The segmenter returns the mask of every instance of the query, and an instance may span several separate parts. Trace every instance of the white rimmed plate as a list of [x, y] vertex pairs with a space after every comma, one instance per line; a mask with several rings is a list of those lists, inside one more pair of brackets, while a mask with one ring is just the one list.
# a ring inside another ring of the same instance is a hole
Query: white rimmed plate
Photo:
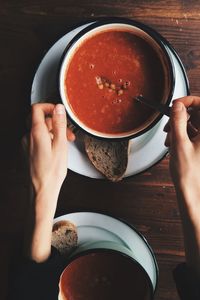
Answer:
[[158, 269], [156, 261], [153, 252], [144, 237], [132, 227], [121, 221], [109, 216], [97, 213], [87, 212], [78, 212], [64, 215], [54, 219], [54, 223], [63, 220], [67, 220], [73, 223], [77, 226], [78, 232], [78, 247], [85, 247], [83, 246], [92, 243], [90, 242], [95, 242], [106, 241], [119, 243], [129, 249], [133, 254], [133, 256], [142, 266], [145, 269], [151, 280], [154, 289], [155, 291], [158, 279]]
[[[131, 144], [128, 165], [125, 175], [125, 177], [131, 176], [140, 173], [153, 165], [157, 162], [167, 153], [167, 148], [163, 145], [167, 134], [163, 132], [164, 126], [168, 119], [165, 115], [152, 129], [140, 136], [133, 139]], [[31, 95], [31, 104], [49, 99], [50, 95], [54, 95], [57, 88], [57, 79], [59, 63], [64, 50], [67, 45], [75, 35], [89, 24], [85, 24], [69, 32], [56, 42], [48, 51], [41, 62], [37, 70], [33, 81]], [[82, 175], [94, 178], [103, 178], [101, 174], [95, 169], [88, 159], [83, 146], [80, 142], [69, 143], [69, 156], [68, 167], [73, 171]], [[175, 88], [173, 98], [174, 99], [188, 95], [188, 90], [187, 81], [185, 77], [183, 69], [174, 51], [169, 46], [169, 50], [173, 60], [175, 68]]]

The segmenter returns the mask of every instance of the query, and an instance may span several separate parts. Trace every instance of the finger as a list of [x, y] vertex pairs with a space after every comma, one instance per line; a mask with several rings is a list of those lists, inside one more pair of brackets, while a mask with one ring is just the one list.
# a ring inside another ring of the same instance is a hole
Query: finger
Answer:
[[172, 103], [173, 104], [171, 112], [170, 120], [171, 130], [171, 141], [174, 143], [182, 142], [186, 142], [190, 140], [189, 139], [187, 132], [187, 112], [185, 107], [182, 102], [176, 101]]
[[56, 147], [60, 147], [61, 144], [66, 144], [66, 138], [67, 122], [65, 109], [64, 105], [60, 104], [58, 104], [54, 107], [56, 108], [53, 110], [52, 122], [53, 132], [54, 139], [53, 140], [53, 146]]
[[195, 107], [200, 108], [200, 97], [196, 96], [187, 96], [185, 97], [179, 98], [173, 101], [173, 103], [177, 101], [183, 103], [187, 108], [193, 106], [191, 107]]
[[71, 130], [72, 129], [67, 128], [67, 139], [72, 142], [75, 141], [76, 136], [75, 135]]
[[53, 128], [52, 123], [52, 118], [51, 117], [47, 117], [45, 120], [47, 127], [49, 131], [50, 132], [51, 132]]
[[46, 126], [45, 120], [45, 116], [53, 113], [54, 108], [55, 106], [54, 104], [46, 103], [37, 103], [32, 105], [32, 127], [36, 126], [37, 125], [44, 125]]
[[168, 119], [168, 121], [165, 125], [163, 131], [165, 132], [169, 132], [170, 130], [170, 122]]
[[187, 127], [187, 130], [189, 138], [191, 139], [199, 134], [199, 132], [197, 128], [195, 127], [194, 126], [189, 120]]
[[[196, 126], [193, 125], [194, 124], [193, 121], [191, 122], [190, 120], [187, 124], [187, 132], [190, 139], [194, 137], [200, 133]], [[165, 132], [169, 133], [170, 131], [170, 122], [168, 121], [165, 126], [163, 130]], [[196, 125], [198, 123], [195, 124]]]
[[192, 138], [192, 142], [196, 143], [196, 144], [200, 145], [200, 134], [196, 135], [196, 136]]
[[168, 133], [166, 137], [164, 145], [167, 147], [170, 147], [170, 133]]
[[[47, 127], [51, 135], [52, 140], [53, 139], [53, 135], [52, 130], [53, 130], [52, 119], [51, 117], [48, 117], [45, 119]], [[66, 136], [69, 141], [73, 142], [75, 139], [76, 138], [74, 133], [73, 133], [71, 129], [67, 128]]]
[[195, 127], [197, 131], [200, 131], [200, 107], [199, 110], [192, 110], [190, 116], [190, 121], [193, 126], [194, 127]]
[[190, 97], [186, 97], [182, 98], [182, 103], [187, 107], [188, 117], [189, 122], [188, 123], [188, 134], [190, 138], [192, 138], [198, 134], [200, 130], [200, 97], [192, 96], [188, 96]]

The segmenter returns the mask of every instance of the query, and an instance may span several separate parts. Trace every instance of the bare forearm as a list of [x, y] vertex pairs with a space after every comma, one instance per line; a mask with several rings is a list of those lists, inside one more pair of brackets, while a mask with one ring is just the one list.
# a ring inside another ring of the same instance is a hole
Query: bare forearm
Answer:
[[49, 258], [51, 248], [51, 239], [52, 225], [57, 203], [58, 195], [63, 182], [67, 173], [67, 141], [66, 137], [67, 129], [67, 122], [65, 108], [63, 105], [59, 104], [56, 105], [48, 103], [40, 103], [32, 105], [32, 126], [30, 134], [30, 145], [29, 149], [30, 159], [30, 174], [35, 193], [34, 200], [31, 204], [27, 222], [27, 231], [25, 241], [25, 255], [37, 262], [42, 262]]
[[200, 197], [200, 191], [192, 189], [184, 188], [180, 189], [178, 188], [176, 189], [182, 222], [184, 238], [185, 247], [186, 261], [189, 267], [195, 270], [196, 273], [200, 276], [200, 213], [199, 215], [200, 209], [199, 205]]
[[[186, 259], [187, 265], [196, 271], [199, 276], [200, 281], [200, 182], [199, 178], [200, 160], [200, 120], [199, 115], [200, 101], [200, 97], [192, 96], [188, 96], [173, 101], [172, 109], [170, 115], [170, 120], [164, 130], [168, 132], [166, 141], [166, 145], [169, 147], [170, 153], [170, 171], [176, 190], [177, 196], [183, 227], [185, 245]], [[190, 116], [188, 121], [188, 111]]]
[[30, 211], [28, 222], [28, 233], [27, 235], [28, 239], [26, 247], [26, 250], [28, 257], [37, 262], [42, 262], [48, 259], [50, 255], [51, 251], [51, 243], [52, 225], [57, 203], [58, 193], [52, 193], [44, 191], [41, 191], [36, 194], [32, 208]]

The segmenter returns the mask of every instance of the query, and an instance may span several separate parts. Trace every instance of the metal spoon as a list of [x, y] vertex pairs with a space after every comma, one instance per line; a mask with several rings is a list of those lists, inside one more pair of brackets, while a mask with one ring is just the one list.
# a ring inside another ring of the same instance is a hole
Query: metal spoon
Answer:
[[[170, 117], [171, 107], [168, 106], [164, 104], [155, 102], [156, 101], [148, 100], [142, 96], [144, 95], [140, 95], [136, 97], [133, 98], [136, 100], [141, 103], [145, 104], [145, 105], [158, 111], [162, 114], [167, 116]], [[191, 111], [189, 107], [189, 109], [187, 109], [187, 113], [188, 127], [187, 125], [188, 132], [190, 137], [193, 137], [199, 134], [200, 132], [198, 128], [193, 124], [191, 119], [192, 109]]]
[[148, 99], [148, 100], [141, 95], [138, 96], [133, 98], [139, 102], [144, 104], [158, 111], [162, 114], [167, 116], [170, 117], [170, 113], [171, 107], [165, 105], [161, 103], [158, 103], [154, 101]]

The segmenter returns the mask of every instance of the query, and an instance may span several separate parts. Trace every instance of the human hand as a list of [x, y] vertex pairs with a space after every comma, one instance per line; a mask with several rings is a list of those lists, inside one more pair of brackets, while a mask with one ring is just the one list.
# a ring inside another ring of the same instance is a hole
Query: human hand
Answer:
[[187, 264], [200, 276], [200, 196], [200, 178], [199, 174], [200, 170], [200, 133], [196, 132], [191, 135], [188, 129], [188, 120], [187, 109], [192, 107], [193, 111], [190, 120], [195, 126], [196, 129], [200, 129], [200, 118], [199, 114], [200, 110], [200, 97], [190, 96], [175, 100], [172, 107], [172, 111], [169, 124], [165, 128], [168, 132], [166, 141], [170, 152], [170, 170], [173, 181], [174, 182], [182, 221], [185, 245], [186, 259]]
[[[193, 177], [198, 175], [198, 171], [200, 168], [200, 132], [197, 131], [200, 129], [200, 97], [187, 96], [189, 97], [180, 98], [174, 101], [173, 103], [171, 116], [169, 122], [165, 128], [168, 132], [165, 145], [169, 147], [170, 153], [170, 167], [171, 175], [175, 185], [184, 185], [188, 180], [191, 181]], [[194, 126], [192, 127], [188, 127], [188, 117], [187, 110], [188, 108], [192, 109], [190, 120]], [[196, 134], [195, 130], [196, 127]]]
[[[34, 104], [32, 107], [32, 126], [30, 136], [30, 169], [31, 177], [35, 192], [38, 193], [42, 190], [47, 190], [51, 193], [58, 194], [67, 173], [67, 137], [66, 139], [67, 125], [66, 114], [64, 106], [60, 104], [55, 105], [47, 103], [45, 104]], [[74, 140], [74, 135], [69, 130], [67, 134], [69, 140]]]
[[67, 136], [69, 140], [74, 140], [75, 136], [67, 128], [66, 112], [64, 106], [60, 104], [56, 105], [50, 104], [36, 104], [32, 106], [32, 126], [30, 136], [30, 172], [33, 185], [35, 191], [34, 204], [30, 206], [30, 210], [28, 216], [26, 228], [25, 249], [26, 255], [37, 262], [44, 262], [49, 256], [51, 252], [51, 238], [53, 218], [55, 213], [59, 192], [63, 182], [67, 173]]

